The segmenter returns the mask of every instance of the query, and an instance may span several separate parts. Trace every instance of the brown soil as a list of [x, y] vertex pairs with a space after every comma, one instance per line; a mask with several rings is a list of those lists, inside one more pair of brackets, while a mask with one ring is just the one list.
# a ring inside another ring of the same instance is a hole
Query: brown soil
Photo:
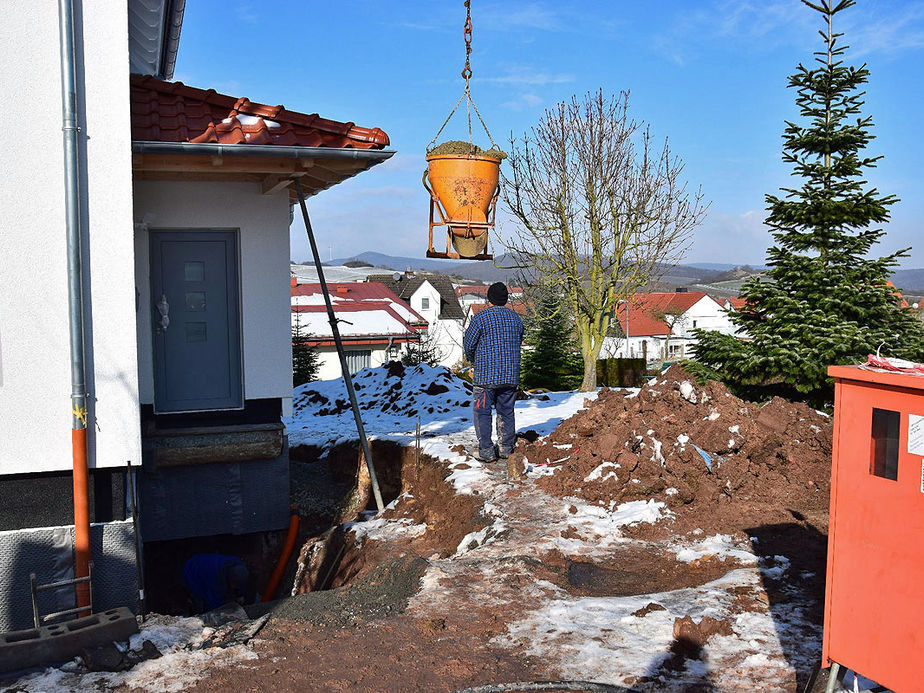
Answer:
[[[253, 667], [241, 667], [216, 671], [210, 678], [199, 681], [192, 691], [296, 691], [300, 692], [355, 691], [453, 691], [472, 686], [502, 682], [535, 680], [540, 677], [526, 658], [488, 646], [481, 625], [471, 620], [448, 622], [443, 619], [417, 619], [406, 615], [383, 621], [370, 622], [355, 627], [332, 630], [284, 620], [273, 620], [264, 628], [254, 649], [259, 658]], [[503, 630], [502, 621], [495, 629]]]
[[550, 574], [544, 578], [577, 596], [626, 596], [667, 591], [688, 587], [695, 587], [723, 576], [730, 570], [740, 566], [732, 561], [724, 561], [712, 556], [706, 557], [686, 563], [678, 561], [674, 552], [664, 550], [656, 546], [631, 544], [622, 548], [617, 557], [607, 560], [588, 560], [568, 557], [558, 552], [547, 554], [540, 561]]
[[[516, 451], [533, 463], [559, 460], [557, 473], [534, 482], [549, 494], [605, 504], [655, 498], [669, 504], [675, 519], [624, 530], [652, 542], [626, 542], [604, 557], [570, 556], [557, 552], [465, 560], [437, 561], [453, 554], [464, 536], [489, 524], [482, 514], [483, 495], [458, 495], [447, 481], [448, 467], [409, 448], [377, 443], [373, 451], [387, 500], [402, 495], [385, 516], [428, 525], [424, 535], [378, 543], [367, 536], [359, 546], [347, 530], [329, 584], [333, 589], [303, 594], [279, 603], [253, 647], [260, 659], [232, 669], [215, 671], [192, 690], [361, 691], [451, 691], [484, 684], [561, 678], [555, 670], [520, 651], [494, 647], [488, 642], [531, 608], [530, 591], [560, 588], [575, 596], [617, 596], [653, 593], [706, 584], [739, 565], [710, 555], [684, 564], [666, 544], [653, 543], [694, 531], [736, 533], [750, 537], [759, 556], [786, 555], [793, 563], [786, 580], [798, 579], [804, 592], [820, 596], [822, 590], [831, 431], [829, 420], [806, 407], [776, 400], [760, 408], [735, 398], [716, 382], [681, 395], [681, 383], [694, 380], [676, 367], [628, 401], [622, 392], [604, 390], [589, 408], [561, 424], [546, 440], [521, 440]], [[678, 618], [670, 655], [657, 670], [635, 682], [651, 691], [702, 654], [703, 644], [713, 635], [731, 632], [726, 620]], [[519, 536], [510, 546], [522, 549], [529, 531], [542, 532], [543, 511], [529, 501], [531, 482], [509, 486], [490, 500], [505, 503], [509, 530]], [[789, 586], [766, 578], [762, 589], [734, 588], [740, 613], [774, 606], [792, 598]], [[345, 485], [355, 481], [358, 455], [355, 445], [338, 448], [324, 459], [305, 463], [327, 465], [327, 474]], [[445, 596], [407, 610], [424, 570], [436, 563], [442, 568], [434, 574]], [[584, 481], [604, 461], [613, 462], [618, 480]], [[487, 583], [481, 568], [488, 562], [499, 567]], [[506, 477], [506, 468], [494, 464], [488, 472], [498, 480]], [[344, 500], [331, 513], [342, 519], [350, 514]], [[637, 611], [641, 615], [665, 608], [653, 601]], [[788, 688], [796, 691], [808, 674], [801, 671]], [[654, 440], [662, 441], [663, 465], [654, 452]], [[694, 444], [714, 460], [711, 472]], [[674, 445], [681, 434], [690, 437], [686, 445]], [[711, 690], [707, 684], [685, 690]], [[819, 598], [815, 622], [821, 618]]]
[[[732, 532], [771, 523], [806, 518], [825, 532], [829, 493], [831, 441], [831, 420], [802, 404], [795, 404], [776, 398], [761, 407], [732, 396], [721, 383], [711, 382], [701, 387], [681, 367], [674, 365], [652, 385], [645, 385], [636, 397], [627, 400], [621, 390], [603, 390], [589, 407], [561, 424], [549, 437], [528, 445], [522, 440], [515, 451], [533, 464], [552, 463], [558, 470], [538, 483], [546, 492], [559, 497], [576, 496], [602, 505], [652, 498], [664, 501], [675, 514], [674, 522], [641, 527], [634, 535], [652, 538], [694, 530]], [[594, 480], [585, 480], [604, 462], [610, 462]]]
[[411, 492], [403, 497], [393, 507], [382, 514], [385, 519], [405, 518], [413, 525], [424, 524], [428, 530], [421, 536], [382, 544], [366, 538], [360, 545], [352, 541], [349, 534], [340, 560], [329, 583], [330, 588], [344, 586], [365, 575], [372, 568], [398, 556], [410, 555], [428, 558], [445, 558], [453, 554], [461, 541], [468, 534], [479, 530], [488, 524], [481, 512], [482, 500], [474, 496], [457, 495], [446, 479], [449, 469], [424, 455], [418, 456], [415, 449], [395, 446], [392, 455], [397, 456], [401, 487]]

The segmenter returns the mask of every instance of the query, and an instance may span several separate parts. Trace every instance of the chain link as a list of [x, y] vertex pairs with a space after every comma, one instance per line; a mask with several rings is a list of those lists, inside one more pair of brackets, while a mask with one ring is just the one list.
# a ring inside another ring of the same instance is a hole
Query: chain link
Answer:
[[464, 5], [466, 8], [466, 21], [464, 27], [464, 36], [466, 52], [465, 64], [461, 75], [466, 82], [466, 89], [468, 89], [468, 83], [472, 75], [472, 71], [470, 65], [470, 55], [472, 51], [471, 45], [472, 35], [472, 25], [470, 9], [470, 0], [465, 0]]
[[470, 0], [465, 0], [464, 5], [466, 9], [466, 19], [464, 27], [464, 35], [466, 51], [465, 64], [461, 75], [465, 81], [465, 87], [462, 95], [426, 149], [428, 153], [434, 146], [441, 133], [457, 110], [462, 101], [466, 101], [466, 110], [469, 140], [469, 144], [473, 146], [471, 110], [473, 110], [489, 138], [493, 148], [500, 149], [495, 142], [470, 94], [470, 81], [472, 74], [470, 63], [472, 32], [473, 27], [471, 19]]

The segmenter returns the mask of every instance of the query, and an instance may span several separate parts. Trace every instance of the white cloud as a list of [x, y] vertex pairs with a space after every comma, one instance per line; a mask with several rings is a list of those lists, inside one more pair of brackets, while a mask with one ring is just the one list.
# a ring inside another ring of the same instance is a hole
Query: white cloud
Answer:
[[[714, 48], [716, 41], [731, 42], [745, 46], [750, 50], [763, 52], [783, 46], [792, 46], [801, 51], [813, 51], [820, 41], [817, 32], [822, 27], [820, 15], [795, 0], [718, 0], [711, 4], [684, 5], [664, 31], [656, 34], [652, 45], [653, 49], [675, 63], [682, 65], [692, 58]], [[845, 34], [842, 41], [849, 45], [848, 59], [874, 54], [893, 56], [902, 51], [924, 48], [924, 3], [919, 0], [911, 3], [861, 3], [836, 15], [834, 29]]]
[[517, 65], [506, 67], [505, 74], [495, 77], [476, 78], [472, 81], [506, 85], [543, 85], [567, 83], [575, 80], [574, 75], [565, 73], [553, 73], [540, 70], [530, 66]]
[[543, 103], [543, 99], [536, 94], [531, 92], [524, 93], [511, 100], [501, 103], [501, 106], [510, 110], [519, 111], [528, 108], [533, 108]]

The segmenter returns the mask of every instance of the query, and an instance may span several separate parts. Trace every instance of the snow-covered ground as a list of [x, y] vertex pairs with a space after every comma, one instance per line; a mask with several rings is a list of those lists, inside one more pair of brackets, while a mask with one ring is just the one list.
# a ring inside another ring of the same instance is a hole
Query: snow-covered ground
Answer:
[[63, 693], [75, 691], [113, 691], [124, 686], [126, 690], [141, 690], [156, 693], [172, 693], [186, 690], [198, 680], [207, 675], [210, 669], [244, 665], [258, 657], [250, 646], [243, 644], [227, 646], [209, 646], [209, 641], [216, 633], [216, 629], [204, 625], [202, 619], [159, 616], [155, 615], [142, 624], [140, 629], [122, 649], [140, 650], [145, 639], [154, 644], [162, 654], [160, 658], [145, 660], [126, 672], [85, 672], [76, 661], [27, 675], [14, 682], [9, 689], [21, 693]]
[[[561, 671], [563, 676], [620, 685], [656, 671], [669, 654], [675, 618], [689, 615], [697, 621], [705, 615], [730, 622], [731, 633], [710, 636], [699, 660], [687, 660], [685, 668], [648, 690], [682, 690], [691, 684], [707, 684], [717, 691], [757, 690], [766, 692], [791, 690], [794, 680], [793, 666], [809, 670], [820, 652], [821, 631], [808, 621], [809, 600], [795, 589], [771, 609], [760, 597], [763, 578], [781, 578], [790, 563], [783, 555], [762, 561], [746, 546], [738, 545], [726, 534], [689, 541], [670, 541], [663, 546], [684, 563], [707, 557], [730, 561], [727, 575], [698, 587], [627, 597], [574, 597], [552, 584], [539, 581], [528, 586], [523, 597], [534, 606], [493, 643], [543, 658]], [[412, 367], [399, 379], [381, 368], [358, 373], [360, 404], [389, 401], [399, 380], [404, 394], [391, 406], [363, 410], [364, 424], [369, 436], [413, 445], [419, 415], [422, 452], [446, 462], [451, 472], [449, 479], [459, 494], [478, 494], [486, 499], [484, 510], [494, 523], [464, 538], [452, 558], [433, 562], [411, 607], [420, 614], [452, 602], [460, 609], [467, 603], [504, 605], [495, 587], [461, 593], [446, 585], [471, 583], [461, 577], [479, 575], [486, 586], [493, 586], [512, 570], [508, 556], [539, 556], [555, 549], [571, 557], [604, 558], [618, 553], [620, 546], [633, 541], [621, 535], [619, 527], [639, 522], [656, 522], [669, 515], [663, 504], [652, 499], [603, 508], [574, 499], [551, 498], [534, 487], [510, 500], [505, 471], [454, 451], [476, 449], [469, 392], [460, 380], [445, 375], [442, 368]], [[324, 403], [307, 401], [313, 391], [331, 402], [347, 400], [341, 381], [311, 384], [296, 392], [296, 414], [288, 424], [292, 444], [324, 445], [356, 438], [355, 425], [349, 408], [334, 416], [317, 416]], [[597, 394], [561, 392], [516, 402], [516, 428], [547, 435]], [[526, 484], [540, 475], [554, 473], [554, 467], [528, 467]], [[736, 606], [742, 594], [752, 596], [757, 609], [743, 612]], [[638, 617], [632, 614], [652, 602], [663, 607]], [[446, 387], [445, 392], [422, 396], [435, 382]], [[413, 529], [395, 526], [397, 535]]]
[[[787, 598], [771, 608], [761, 596], [763, 577], [783, 577], [790, 563], [784, 555], [762, 560], [724, 535], [666, 542], [657, 548], [688, 562], [708, 557], [729, 562], [726, 575], [699, 586], [625, 597], [578, 597], [547, 581], [528, 579], [508, 589], [510, 575], [530, 576], [526, 562], [555, 550], [568, 557], [610, 560], [635, 541], [622, 535], [623, 526], [661, 521], [670, 515], [663, 503], [652, 500], [600, 507], [575, 499], [552, 498], [533, 484], [538, 475], [552, 473], [548, 467], [529, 467], [525, 483], [528, 493], [511, 494], [504, 465], [483, 465], [455, 448], [475, 449], [469, 389], [445, 369], [416, 366], [398, 376], [382, 368], [363, 370], [355, 379], [368, 435], [413, 445], [419, 420], [422, 451], [447, 465], [456, 492], [484, 497], [484, 511], [493, 524], [464, 538], [451, 558], [433, 560], [409, 609], [418, 615], [448, 607], [456, 609], [527, 605], [491, 642], [543, 660], [564, 676], [619, 685], [658, 671], [669, 654], [676, 617], [711, 617], [729, 623], [728, 633], [709, 636], [699, 659], [687, 659], [682, 669], [643, 690], [680, 691], [695, 683], [717, 691], [791, 691], [794, 667], [809, 669], [820, 651], [821, 631], [808, 621], [808, 600], [796, 587], [788, 588]], [[114, 674], [79, 673], [75, 663], [29, 676], [15, 683], [20, 691], [112, 690], [120, 685], [152, 691], [181, 691], [213, 667], [244, 666], [256, 655], [246, 646], [199, 649], [210, 633], [199, 619], [158, 618], [148, 622], [130, 644], [137, 649], [143, 637], [154, 641], [166, 656], [141, 663], [129, 672]], [[291, 444], [324, 447], [356, 438], [355, 424], [341, 380], [304, 385], [295, 391], [295, 414], [287, 423]], [[517, 402], [517, 430], [532, 429], [545, 436], [596, 394], [564, 392]], [[427, 527], [379, 518], [356, 526], [357, 534], [382, 541], [419, 535]], [[748, 609], [741, 610], [742, 597], [747, 597]]]

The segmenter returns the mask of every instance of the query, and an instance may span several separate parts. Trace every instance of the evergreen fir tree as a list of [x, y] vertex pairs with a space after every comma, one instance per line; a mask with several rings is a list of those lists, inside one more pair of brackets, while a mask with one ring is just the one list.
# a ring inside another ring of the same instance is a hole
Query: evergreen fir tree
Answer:
[[297, 387], [305, 383], [316, 380], [320, 365], [318, 350], [308, 344], [297, 313], [296, 314], [296, 321], [292, 331], [293, 386]]
[[401, 363], [406, 366], [415, 366], [421, 364], [426, 364], [432, 367], [438, 366], [444, 355], [443, 350], [439, 347], [436, 331], [440, 328], [431, 326], [432, 327], [425, 332], [420, 333], [418, 342], [408, 342], [406, 348], [406, 352], [401, 358]]
[[564, 311], [563, 297], [552, 288], [533, 288], [525, 323], [524, 346], [521, 365], [521, 382], [524, 388], [541, 387], [557, 391], [579, 388], [583, 377], [583, 362], [574, 340], [573, 330]]
[[855, 4], [853, 0], [802, 1], [822, 15], [824, 49], [814, 54], [816, 64], [812, 70], [800, 64], [788, 84], [797, 91], [796, 101], [805, 124], [785, 123], [783, 158], [803, 181], [801, 188], [782, 188], [782, 196], [768, 195], [768, 224], [776, 241], [766, 257], [770, 268], [764, 281], [750, 279], [741, 290], [747, 306], [733, 315], [733, 322], [751, 338], [747, 342], [713, 332], [698, 331], [697, 360], [741, 391], [764, 396], [774, 394], [805, 399], [820, 406], [831, 402], [833, 389], [825, 371], [829, 365], [859, 363], [883, 344], [883, 354], [912, 359], [922, 358], [922, 327], [888, 280], [899, 259], [907, 256], [909, 248], [878, 259], [867, 256], [885, 233], [874, 226], [888, 221], [896, 196], [881, 194], [861, 178], [865, 169], [873, 168], [880, 157], [867, 157], [862, 152], [874, 137], [870, 132], [872, 119], [860, 115], [864, 92], [858, 91], [870, 76], [865, 64], [858, 68], [843, 63], [844, 48], [832, 28], [834, 16]]

